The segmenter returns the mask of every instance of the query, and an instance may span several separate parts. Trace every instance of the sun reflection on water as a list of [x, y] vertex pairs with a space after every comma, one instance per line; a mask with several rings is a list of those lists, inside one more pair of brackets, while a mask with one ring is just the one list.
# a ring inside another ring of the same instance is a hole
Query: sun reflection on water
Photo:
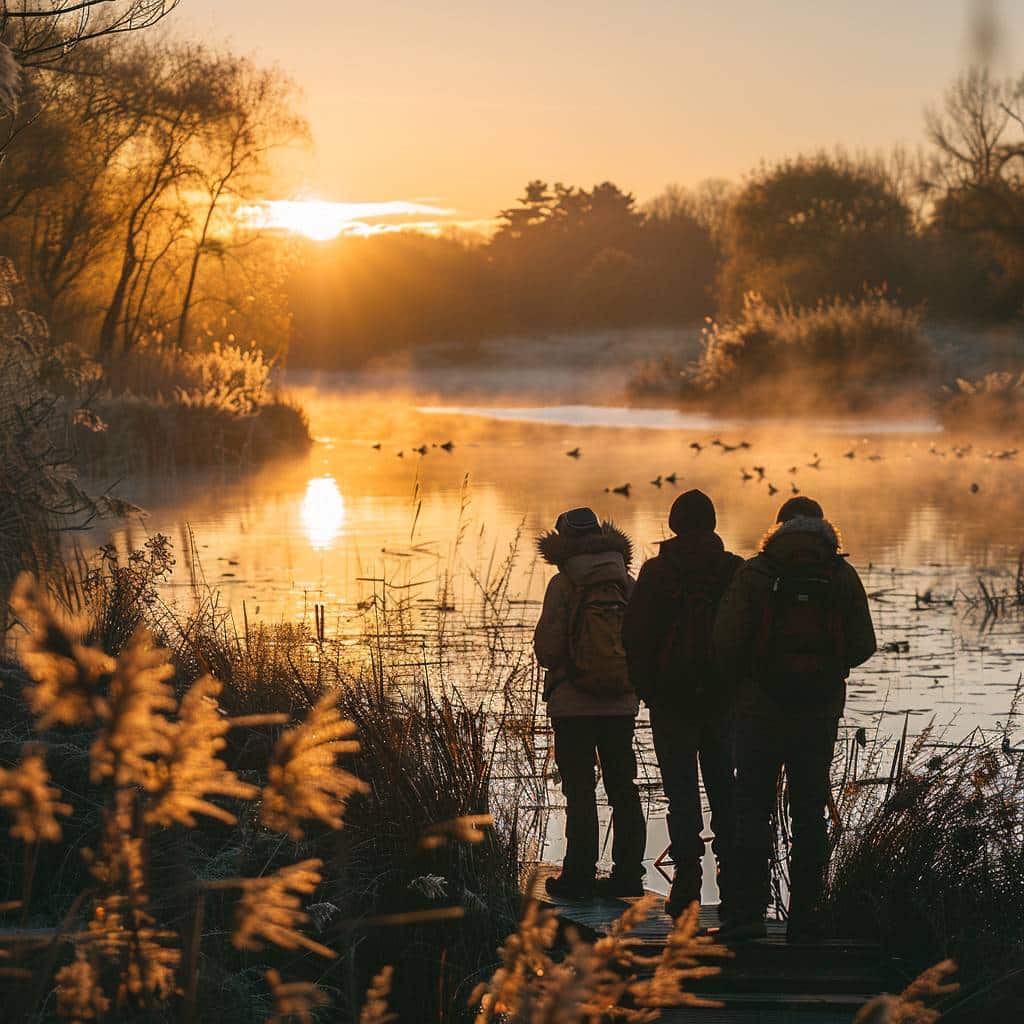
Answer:
[[315, 550], [329, 550], [342, 531], [346, 517], [345, 501], [339, 490], [335, 479], [331, 476], [321, 476], [308, 481], [300, 509], [300, 515], [303, 528], [310, 545]]

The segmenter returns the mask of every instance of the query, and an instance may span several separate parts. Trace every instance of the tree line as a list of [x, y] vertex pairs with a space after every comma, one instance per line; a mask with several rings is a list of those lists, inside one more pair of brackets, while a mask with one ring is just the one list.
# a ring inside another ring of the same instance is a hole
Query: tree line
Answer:
[[260, 231], [242, 214], [268, 197], [288, 194], [277, 154], [309, 140], [292, 83], [277, 71], [202, 44], [170, 41], [126, 29], [154, 22], [173, 5], [144, 0], [121, 0], [114, 4], [89, 4], [90, 18], [69, 23], [66, 16], [0, 17], [0, 104], [8, 110], [0, 146], [0, 255], [11, 256], [29, 288], [31, 305], [51, 322], [54, 334], [109, 363], [144, 344], [158, 343], [187, 351], [219, 343], [254, 344], [306, 366], [350, 366], [375, 355], [434, 342], [464, 343], [491, 336], [649, 325], [689, 324], [742, 311], [745, 295], [755, 291], [766, 303], [798, 308], [883, 288], [893, 300], [939, 319], [1006, 321], [1024, 309], [1024, 79], [1003, 81], [982, 68], [965, 71], [926, 119], [927, 149], [875, 158], [823, 152], [759, 167], [738, 184], [714, 180], [690, 189], [673, 186], [646, 203], [611, 181], [587, 187], [534, 179], [499, 216], [492, 236], [398, 232], [317, 243]]
[[758, 168], [738, 185], [712, 180], [690, 190], [673, 185], [645, 205], [609, 181], [589, 189], [531, 180], [516, 204], [500, 212], [498, 230], [487, 241], [410, 234], [341, 239], [327, 245], [287, 283], [295, 318], [293, 359], [310, 365], [343, 365], [389, 349], [425, 342], [459, 342], [498, 334], [695, 323], [707, 316], [738, 315], [751, 291], [771, 305], [798, 308], [885, 291], [896, 304], [920, 308], [931, 318], [975, 322], [1011, 320], [1024, 311], [1024, 79], [1001, 81], [981, 67], [965, 71], [926, 118], [927, 150], [897, 150], [886, 156], [854, 156], [840, 152], [795, 157]]

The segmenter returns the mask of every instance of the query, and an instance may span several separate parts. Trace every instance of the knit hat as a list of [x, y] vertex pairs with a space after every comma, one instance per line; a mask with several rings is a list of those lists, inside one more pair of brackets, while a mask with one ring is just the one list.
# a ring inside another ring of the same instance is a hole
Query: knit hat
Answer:
[[717, 522], [715, 508], [710, 498], [700, 490], [692, 489], [679, 495], [672, 505], [669, 516], [669, 527], [676, 535], [692, 531], [714, 531]]
[[555, 532], [562, 536], [582, 534], [600, 530], [600, 524], [595, 513], [588, 506], [565, 511], [558, 516], [555, 525]]
[[780, 508], [777, 515], [776, 522], [783, 523], [795, 518], [800, 517], [820, 519], [824, 518], [823, 509], [817, 501], [805, 496], [796, 496], [786, 501]]

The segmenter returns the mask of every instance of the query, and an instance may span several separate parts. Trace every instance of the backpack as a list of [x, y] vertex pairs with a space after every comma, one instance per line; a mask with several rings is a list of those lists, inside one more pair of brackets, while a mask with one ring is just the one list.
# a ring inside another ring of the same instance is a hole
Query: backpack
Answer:
[[686, 703], [703, 698], [714, 685], [715, 673], [712, 650], [712, 634], [717, 608], [723, 589], [720, 573], [706, 574], [689, 573], [685, 575], [672, 595], [673, 615], [669, 628], [658, 650], [656, 665], [656, 691], [660, 698], [671, 704]]
[[629, 678], [622, 638], [622, 628], [627, 602], [625, 591], [621, 584], [613, 580], [579, 586], [571, 613], [569, 633], [570, 661], [569, 679], [580, 689], [598, 696], [615, 696], [630, 692], [632, 688]]
[[764, 606], [754, 668], [755, 676], [763, 687], [781, 703], [806, 705], [825, 701], [837, 679], [845, 676], [843, 622], [837, 600], [835, 578], [841, 559], [837, 557], [832, 562], [800, 566], [780, 571], [772, 580], [768, 597]]

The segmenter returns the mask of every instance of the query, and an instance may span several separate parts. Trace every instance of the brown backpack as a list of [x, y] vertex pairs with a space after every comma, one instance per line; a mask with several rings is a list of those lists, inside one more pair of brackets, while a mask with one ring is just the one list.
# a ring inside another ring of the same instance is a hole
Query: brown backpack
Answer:
[[627, 602], [625, 590], [619, 582], [605, 581], [577, 587], [571, 607], [569, 634], [570, 658], [569, 679], [582, 690], [600, 696], [614, 696], [630, 693], [631, 688], [622, 638], [622, 629]]

